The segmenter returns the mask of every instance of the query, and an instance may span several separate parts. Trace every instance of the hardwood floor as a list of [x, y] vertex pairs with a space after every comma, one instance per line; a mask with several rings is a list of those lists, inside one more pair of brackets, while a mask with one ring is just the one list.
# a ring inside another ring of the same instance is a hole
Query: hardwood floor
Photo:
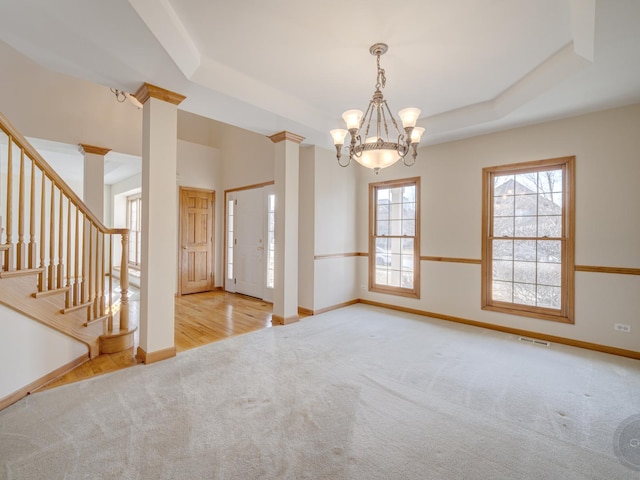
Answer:
[[[272, 304], [261, 300], [241, 295], [219, 291], [209, 292], [176, 297], [175, 306], [175, 345], [178, 353], [237, 335], [265, 328], [271, 327]], [[79, 366], [38, 390], [41, 391], [132, 366], [139, 363], [135, 356], [135, 352], [139, 343], [136, 335], [134, 347], [128, 351], [111, 354], [103, 354]], [[131, 319], [139, 319], [139, 297], [136, 293], [130, 299]]]

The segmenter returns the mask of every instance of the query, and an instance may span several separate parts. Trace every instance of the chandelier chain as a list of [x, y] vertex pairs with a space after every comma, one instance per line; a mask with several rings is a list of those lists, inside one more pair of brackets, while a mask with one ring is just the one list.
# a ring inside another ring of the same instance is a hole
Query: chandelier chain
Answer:
[[376, 89], [379, 90], [386, 87], [386, 81], [385, 70], [380, 67], [380, 54], [378, 54], [377, 57], [377, 71], [378, 69], [377, 78]]

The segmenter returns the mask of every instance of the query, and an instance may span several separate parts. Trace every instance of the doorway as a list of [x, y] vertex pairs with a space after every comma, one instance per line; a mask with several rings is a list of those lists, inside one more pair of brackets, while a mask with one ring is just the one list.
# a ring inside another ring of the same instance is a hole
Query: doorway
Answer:
[[273, 298], [274, 268], [274, 229], [275, 221], [273, 184], [227, 192], [225, 209], [226, 213], [225, 290], [250, 296], [270, 302]]
[[180, 200], [179, 204], [180, 212], [180, 260], [179, 291], [180, 295], [204, 292], [212, 290], [214, 285], [214, 232], [214, 216], [215, 192], [210, 190], [180, 187]]

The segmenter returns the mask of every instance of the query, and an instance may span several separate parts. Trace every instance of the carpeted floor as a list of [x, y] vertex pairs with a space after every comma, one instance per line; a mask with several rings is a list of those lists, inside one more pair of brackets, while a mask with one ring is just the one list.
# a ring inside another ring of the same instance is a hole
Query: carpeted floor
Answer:
[[356, 305], [303, 320], [297, 324], [258, 331], [179, 354], [176, 358], [148, 366], [143, 365], [33, 395], [0, 412], [0, 478], [23, 479], [471, 479], [640, 479], [640, 472], [624, 466], [614, 454], [614, 434], [625, 419], [640, 412], [640, 362], [559, 345], [544, 347], [518, 342], [514, 336], [361, 305]]

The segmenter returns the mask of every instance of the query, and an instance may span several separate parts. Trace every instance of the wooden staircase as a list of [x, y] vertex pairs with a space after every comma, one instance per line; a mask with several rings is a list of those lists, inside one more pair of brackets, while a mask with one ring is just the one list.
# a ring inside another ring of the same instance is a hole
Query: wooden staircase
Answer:
[[33, 273], [3, 277], [0, 273], [0, 303], [4, 304], [26, 316], [46, 325], [83, 343], [88, 347], [89, 358], [95, 358], [100, 352], [100, 336], [105, 333], [103, 325], [96, 323], [85, 327], [87, 313], [79, 310], [63, 314], [64, 298], [64, 292], [57, 292], [49, 296], [37, 298], [33, 296], [37, 290], [37, 274]]
[[[135, 327], [129, 327], [128, 290], [128, 229], [108, 229], [0, 112], [0, 224], [0, 303], [87, 345], [90, 359], [101, 353], [115, 353], [132, 347]], [[114, 293], [113, 276], [114, 258], [119, 249], [118, 262], [121, 271], [119, 298]]]

